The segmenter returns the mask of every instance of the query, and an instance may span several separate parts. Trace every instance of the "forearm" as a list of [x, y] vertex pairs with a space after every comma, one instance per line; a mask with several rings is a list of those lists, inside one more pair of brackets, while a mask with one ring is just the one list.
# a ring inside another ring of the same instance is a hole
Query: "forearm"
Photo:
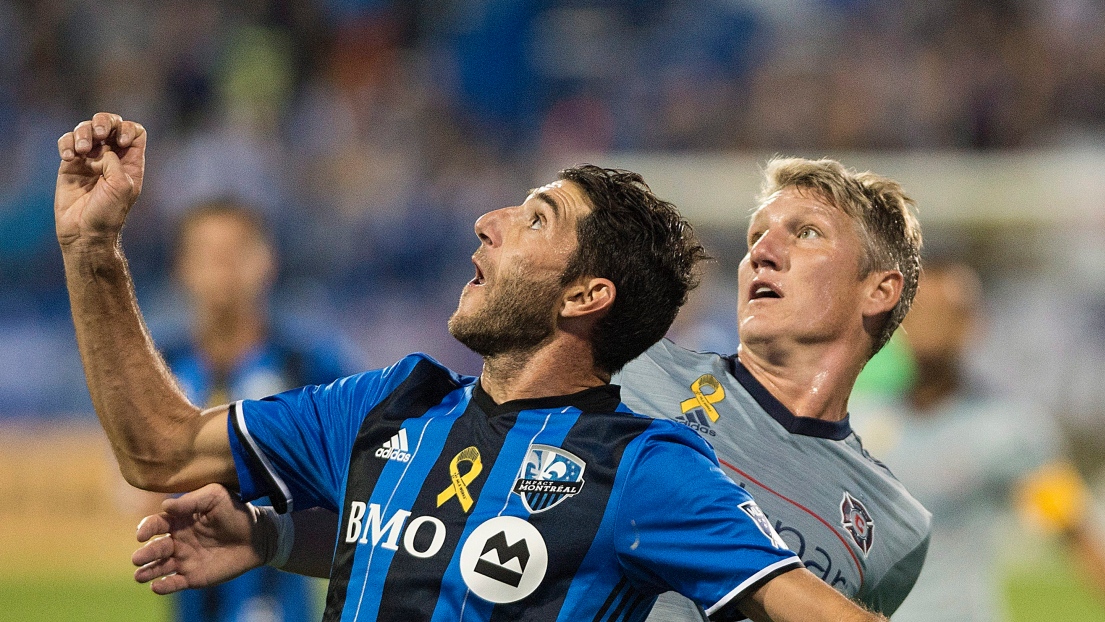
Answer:
[[[333, 558], [338, 518], [333, 512], [320, 508], [315, 508], [291, 513], [289, 526], [286, 521], [281, 526], [281, 518], [271, 509], [265, 508], [258, 514], [262, 518], [254, 531], [253, 546], [259, 558], [266, 564], [274, 565], [287, 572], [321, 578], [328, 578]], [[285, 562], [274, 561], [282, 545], [291, 547]]]
[[295, 527], [296, 537], [288, 562], [283, 566], [284, 570], [298, 574], [328, 579], [332, 563], [337, 530], [338, 518], [336, 514], [321, 508], [313, 508], [308, 510], [293, 513], [292, 517]]
[[782, 574], [765, 584], [739, 603], [742, 613], [755, 622], [887, 622], [887, 617], [867, 610], [837, 592], [804, 568], [800, 568]]
[[174, 477], [179, 472], [194, 444], [200, 421], [200, 411], [185, 398], [154, 346], [138, 308], [126, 261], [117, 243], [102, 240], [94, 242], [77, 242], [62, 246], [66, 276], [77, 340], [93, 405], [115, 453], [124, 477], [133, 485], [150, 490], [171, 491]]

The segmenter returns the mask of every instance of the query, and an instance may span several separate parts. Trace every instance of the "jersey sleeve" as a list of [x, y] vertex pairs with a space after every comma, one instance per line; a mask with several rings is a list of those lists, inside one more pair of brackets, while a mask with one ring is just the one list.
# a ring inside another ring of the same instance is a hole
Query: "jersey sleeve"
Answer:
[[917, 580], [922, 568], [927, 552], [930, 539], [928, 535], [911, 551], [896, 563], [890, 570], [885, 573], [879, 582], [870, 593], [859, 597], [862, 602], [873, 610], [881, 613], [889, 617], [899, 608], [912, 589]]
[[407, 376], [420, 359], [414, 354], [390, 367], [339, 379], [330, 384], [306, 386], [281, 393], [259, 400], [243, 400], [232, 405], [228, 423], [231, 448], [239, 481], [241, 498], [247, 501], [267, 496], [277, 510], [281, 512], [321, 506], [336, 512], [354, 441], [366, 414], [389, 394], [392, 389]]
[[615, 548], [628, 577], [646, 589], [659, 592], [674, 590], [702, 606], [712, 620], [739, 620], [745, 618], [736, 607], [740, 600], [776, 575], [802, 566], [801, 560], [789, 550], [750, 496], [721, 471], [712, 450], [699, 436], [670, 422], [656, 421], [653, 425], [666, 431], [645, 438], [634, 459], [618, 509], [619, 534]]

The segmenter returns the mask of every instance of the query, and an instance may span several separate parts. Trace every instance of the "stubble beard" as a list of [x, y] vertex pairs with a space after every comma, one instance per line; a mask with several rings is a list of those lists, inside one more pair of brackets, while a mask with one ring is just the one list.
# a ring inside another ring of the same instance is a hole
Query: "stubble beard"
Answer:
[[453, 337], [474, 352], [486, 358], [533, 351], [549, 339], [555, 331], [555, 316], [552, 310], [562, 292], [558, 279], [543, 281], [519, 275], [510, 278], [501, 280], [497, 288], [492, 290], [481, 308], [470, 314], [462, 316], [456, 311], [448, 321], [448, 328]]

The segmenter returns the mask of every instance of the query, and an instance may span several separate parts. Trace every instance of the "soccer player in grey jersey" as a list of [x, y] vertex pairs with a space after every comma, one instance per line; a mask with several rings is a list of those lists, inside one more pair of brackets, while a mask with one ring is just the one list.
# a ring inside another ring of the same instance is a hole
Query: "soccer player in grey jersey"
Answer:
[[[920, 571], [928, 541], [930, 516], [880, 463], [868, 456], [847, 423], [847, 403], [853, 384], [867, 360], [885, 344], [908, 310], [918, 281], [921, 234], [911, 203], [896, 182], [870, 173], [856, 173], [831, 160], [776, 159], [766, 167], [764, 194], [749, 226], [748, 253], [739, 266], [738, 321], [741, 344], [733, 357], [691, 352], [664, 340], [625, 367], [613, 381], [623, 386], [623, 400], [643, 413], [682, 420], [713, 443], [725, 472], [753, 494], [776, 530], [817, 576], [836, 589], [887, 615], [902, 602]], [[649, 620], [701, 620], [705, 616], [688, 601], [662, 596]], [[136, 564], [169, 562], [155, 543], [135, 554]], [[237, 559], [218, 569], [216, 573], [241, 572], [245, 561]], [[155, 576], [140, 569], [137, 576], [146, 580]], [[320, 545], [318, 555], [329, 556], [331, 551]]]
[[[725, 473], [753, 495], [777, 532], [816, 575], [846, 595], [857, 599], [872, 609], [889, 615], [902, 603], [919, 574], [928, 543], [930, 516], [882, 464], [868, 455], [846, 421], [835, 422], [795, 416], [748, 372], [737, 357], [690, 351], [665, 339], [629, 364], [615, 380], [622, 385], [622, 399], [635, 410], [682, 421], [711, 441]], [[701, 620], [697, 605], [673, 592], [662, 595], [652, 611], [649, 621]]]
[[[896, 182], [870, 173], [854, 173], [832, 160], [775, 159], [766, 167], [763, 192], [748, 229], [748, 253], [739, 265], [737, 313], [740, 342], [735, 356], [693, 352], [663, 340], [631, 362], [612, 381], [623, 386], [623, 400], [637, 411], [682, 421], [698, 431], [713, 445], [725, 472], [752, 494], [776, 530], [816, 575], [839, 591], [888, 616], [903, 602], [920, 572], [928, 544], [931, 516], [880, 463], [866, 452], [848, 424], [847, 400], [864, 363], [885, 344], [909, 309], [918, 281], [921, 234], [909, 200]], [[660, 598], [649, 621], [702, 619], [692, 603], [669, 592]]]

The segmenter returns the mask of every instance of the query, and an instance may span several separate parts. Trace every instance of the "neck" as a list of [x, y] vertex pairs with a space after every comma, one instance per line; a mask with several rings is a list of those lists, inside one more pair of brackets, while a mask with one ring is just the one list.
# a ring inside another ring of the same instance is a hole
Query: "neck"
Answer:
[[608, 383], [610, 377], [595, 368], [589, 342], [583, 341], [570, 334], [558, 333], [548, 341], [531, 350], [506, 353], [485, 357], [480, 380], [482, 388], [497, 403], [501, 404], [509, 401], [571, 394]]
[[865, 360], [851, 347], [846, 347], [842, 342], [816, 347], [806, 344], [787, 349], [771, 349], [750, 347], [742, 342], [738, 349], [738, 357], [751, 374], [794, 415], [830, 421], [840, 421], [846, 417], [849, 396]]
[[233, 367], [243, 356], [261, 343], [265, 339], [267, 322], [263, 314], [258, 312], [233, 310], [224, 312], [210, 311], [197, 313], [197, 321], [193, 331], [199, 349], [217, 373], [229, 373]]

